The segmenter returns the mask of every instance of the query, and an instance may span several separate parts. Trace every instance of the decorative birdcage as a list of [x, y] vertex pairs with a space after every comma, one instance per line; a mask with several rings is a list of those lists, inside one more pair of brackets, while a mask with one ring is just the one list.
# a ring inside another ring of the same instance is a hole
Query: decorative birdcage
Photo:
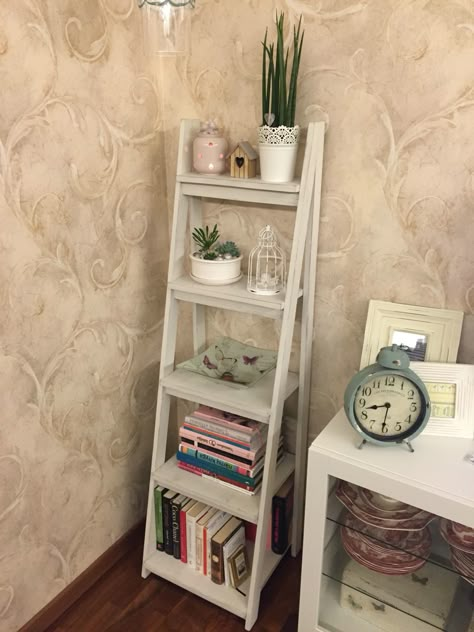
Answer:
[[271, 295], [279, 293], [285, 287], [286, 277], [286, 258], [284, 253], [278, 245], [275, 234], [271, 226], [268, 225], [259, 232], [258, 245], [251, 252], [249, 256], [248, 275], [247, 289], [251, 292], [263, 295]]
[[146, 47], [150, 55], [169, 55], [184, 54], [189, 52], [190, 40], [191, 10], [195, 5], [195, 0], [138, 0], [138, 5], [143, 12]]

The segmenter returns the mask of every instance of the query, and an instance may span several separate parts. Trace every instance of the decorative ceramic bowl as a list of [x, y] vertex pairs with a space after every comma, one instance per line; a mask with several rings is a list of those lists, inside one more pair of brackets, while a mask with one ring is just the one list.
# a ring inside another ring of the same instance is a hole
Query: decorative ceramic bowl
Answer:
[[434, 515], [409, 505], [405, 505], [401, 508], [388, 512], [377, 509], [368, 503], [361, 492], [362, 488], [341, 480], [336, 491], [336, 495], [340, 501], [353, 515], [366, 524], [383, 529], [392, 530], [411, 531], [424, 529], [434, 517]]
[[395, 575], [401, 575], [411, 573], [422, 567], [430, 554], [431, 546], [431, 534], [428, 528], [412, 532], [390, 531], [369, 526], [356, 518], [352, 514], [347, 514], [344, 520], [345, 526], [341, 526], [341, 537], [344, 548], [350, 557], [359, 563], [370, 569], [384, 574]]
[[450, 551], [451, 557], [451, 561], [454, 568], [469, 582], [474, 585], [474, 553], [469, 554], [461, 551], [455, 548], [451, 548]]
[[467, 553], [474, 553], [474, 529], [468, 527], [452, 521], [442, 518], [440, 521], [440, 531], [442, 536], [451, 547]]

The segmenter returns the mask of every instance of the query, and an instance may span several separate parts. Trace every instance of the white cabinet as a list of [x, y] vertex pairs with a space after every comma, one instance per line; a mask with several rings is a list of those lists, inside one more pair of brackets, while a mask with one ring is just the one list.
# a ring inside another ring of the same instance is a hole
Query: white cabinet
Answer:
[[[309, 448], [303, 552], [303, 564], [298, 632], [379, 632], [383, 630], [398, 632], [434, 632], [441, 629], [450, 632], [472, 632], [474, 628], [473, 611], [474, 587], [451, 565], [449, 548], [440, 534], [440, 517], [474, 528], [474, 465], [466, 456], [474, 451], [474, 442], [467, 439], [420, 436], [413, 442], [414, 454], [403, 446], [382, 447], [367, 445], [358, 450], [360, 439], [349, 425], [342, 409]], [[335, 496], [335, 491], [341, 480], [398, 500], [436, 515], [429, 525], [432, 538], [431, 553], [420, 570], [400, 576], [390, 576], [367, 569], [350, 558], [342, 546], [341, 531], [346, 510]]]

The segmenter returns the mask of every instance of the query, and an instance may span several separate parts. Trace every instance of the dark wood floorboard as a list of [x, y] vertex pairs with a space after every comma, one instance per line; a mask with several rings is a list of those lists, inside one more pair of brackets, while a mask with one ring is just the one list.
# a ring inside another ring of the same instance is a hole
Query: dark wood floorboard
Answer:
[[[244, 630], [243, 620], [152, 574], [145, 580], [141, 578], [141, 562], [142, 550], [140, 544], [123, 558], [50, 627], [48, 632], [240, 632]], [[252, 632], [296, 632], [301, 564], [300, 558], [294, 559], [287, 555], [275, 572], [262, 593], [259, 616]]]

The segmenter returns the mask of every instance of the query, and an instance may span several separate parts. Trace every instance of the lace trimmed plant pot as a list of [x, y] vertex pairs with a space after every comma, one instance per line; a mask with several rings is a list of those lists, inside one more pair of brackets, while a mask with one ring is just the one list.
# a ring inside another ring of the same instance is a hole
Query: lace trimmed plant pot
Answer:
[[261, 179], [266, 182], [281, 183], [292, 181], [294, 177], [297, 153], [298, 148], [299, 126], [289, 127], [284, 126], [272, 127], [266, 125], [258, 128], [259, 151]]
[[242, 255], [236, 258], [219, 260], [208, 260], [202, 259], [198, 256], [193, 254], [189, 255], [191, 262], [191, 276], [194, 280], [207, 285], [223, 285], [233, 283], [237, 281], [241, 278], [241, 267]]

